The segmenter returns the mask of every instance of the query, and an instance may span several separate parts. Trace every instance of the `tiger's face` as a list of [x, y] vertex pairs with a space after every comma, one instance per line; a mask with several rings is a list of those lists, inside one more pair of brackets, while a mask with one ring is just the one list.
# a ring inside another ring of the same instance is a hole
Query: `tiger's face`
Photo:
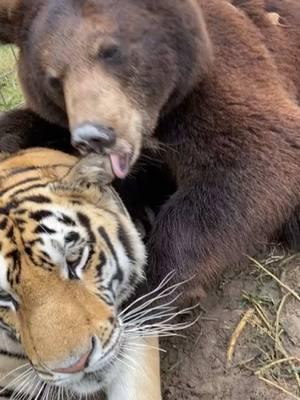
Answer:
[[[61, 180], [61, 174], [66, 172], [75, 161], [72, 157], [64, 155], [60, 165], [39, 168], [27, 166], [27, 174], [21, 174], [19, 165], [15, 166], [8, 160], [9, 168], [5, 169], [5, 161], [0, 164], [2, 173], [0, 220], [0, 328], [7, 340], [8, 346], [19, 341], [24, 352], [41, 381], [66, 388], [78, 394], [98, 391], [108, 380], [117, 362], [119, 350], [126, 340], [120, 315], [120, 307], [133, 291], [138, 281], [142, 278], [145, 261], [145, 250], [140, 237], [118, 196], [107, 184], [102, 187], [93, 183], [84, 184], [82, 180], [82, 165], [78, 164]], [[90, 163], [90, 177], [99, 176], [99, 166]], [[25, 152], [19, 156], [27, 159], [30, 154]], [[57, 152], [54, 152], [57, 165]]]

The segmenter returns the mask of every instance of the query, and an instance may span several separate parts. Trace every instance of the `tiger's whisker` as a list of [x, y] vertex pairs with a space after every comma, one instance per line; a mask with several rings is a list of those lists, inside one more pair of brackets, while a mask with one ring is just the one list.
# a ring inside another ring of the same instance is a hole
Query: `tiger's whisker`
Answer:
[[16, 372], [17, 371], [18, 371], [23, 368], [30, 366], [30, 368], [32, 368], [30, 364], [31, 363], [26, 363], [8, 372], [7, 374], [0, 378], [0, 383], [7, 378], [12, 374]]
[[13, 379], [6, 385], [0, 390], [0, 394], [6, 390], [11, 387], [28, 374], [33, 371], [30, 369], [27, 370], [22, 373], [23, 374], [18, 375]]
[[132, 346], [141, 348], [145, 348], [152, 349], [157, 351], [164, 352], [166, 353], [167, 351], [165, 349], [158, 347], [146, 344], [131, 342], [125, 342], [130, 346]]
[[151, 308], [143, 309], [138, 312], [138, 311], [131, 313], [133, 314], [128, 314], [123, 318], [122, 318], [124, 322], [130, 318], [134, 318], [136, 316], [146, 314], [150, 312], [152, 312], [158, 309], [167, 309], [169, 310], [176, 309], [176, 306], [172, 306], [172, 304], [173, 304], [180, 298], [181, 294], [179, 294], [176, 296], [168, 302]]
[[[156, 294], [156, 296], [151, 298], [143, 303], [132, 310], [131, 310], [124, 312], [126, 309], [122, 311], [119, 315], [119, 317], [121, 317], [125, 314], [126, 315], [122, 318], [127, 318], [133, 314], [137, 313], [139, 311], [146, 309], [149, 305], [154, 303], [156, 301], [164, 299], [164, 298], [172, 296], [176, 291], [179, 287], [181, 287], [192, 280], [194, 278], [191, 278], [184, 281], [177, 283], [166, 288]], [[141, 300], [147, 296], [154, 294], [154, 292], [157, 292], [157, 287], [155, 290], [151, 292], [146, 295], [142, 296], [136, 300], [132, 303], [131, 302], [132, 307], [136, 302]], [[175, 299], [171, 299], [168, 304], [172, 304], [176, 301], [176, 297]], [[171, 277], [167, 282], [166, 284], [170, 281]], [[180, 296], [181, 294], [182, 293], [177, 294]], [[130, 305], [126, 308], [130, 307], [131, 309]]]
[[130, 365], [127, 363], [121, 358], [117, 356], [116, 359], [117, 361], [123, 363], [126, 367], [132, 369], [130, 370], [135, 371], [135, 368], [131, 365]]
[[128, 354], [124, 352], [119, 354], [121, 355], [120, 356], [124, 358], [130, 362], [131, 362], [132, 365], [135, 369], [140, 368], [140, 364], [135, 360]]
[[199, 303], [197, 305], [183, 309], [173, 313], [162, 313], [154, 314], [152, 317], [151, 315], [147, 317], [138, 319], [137, 317], [134, 321], [130, 321], [124, 324], [125, 327], [131, 327], [129, 326], [138, 327], [146, 322], [150, 320], [154, 320], [159, 319], [160, 321], [154, 324], [149, 325], [145, 325], [148, 326], [159, 325], [163, 326], [167, 323], [173, 320], [179, 316], [186, 316], [190, 314], [191, 315], [194, 310], [199, 307]]
[[135, 300], [131, 303], [124, 309], [122, 311], [119, 315], [121, 316], [134, 306], [139, 302], [151, 296], [169, 283], [175, 274], [175, 272], [173, 271], [166, 276], [158, 286], [158, 287], [154, 289], [154, 290], [141, 296]]
[[[32, 378], [35, 374], [33, 370], [31, 372], [24, 380], [14, 391], [14, 392], [16, 391], [21, 392], [21, 398], [28, 397], [28, 392], [32, 385]], [[26, 392], [25, 390], [26, 388]], [[21, 386], [22, 385], [24, 386]]]

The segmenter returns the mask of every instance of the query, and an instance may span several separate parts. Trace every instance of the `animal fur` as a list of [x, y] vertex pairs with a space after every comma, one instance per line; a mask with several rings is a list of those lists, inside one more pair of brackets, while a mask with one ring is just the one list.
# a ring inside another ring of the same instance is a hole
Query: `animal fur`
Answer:
[[[8, 132], [18, 138], [18, 147], [28, 145], [28, 130], [34, 130], [35, 113], [44, 119], [70, 130], [86, 120], [112, 128], [116, 132], [117, 144], [126, 141], [133, 149], [133, 164], [140, 155], [141, 147], [149, 142], [149, 136], [162, 146], [161, 157], [170, 170], [177, 189], [159, 212], [149, 243], [149, 274], [155, 282], [174, 269], [178, 280], [196, 276], [187, 295], [199, 296], [228, 265], [241, 261], [244, 254], [251, 254], [292, 218], [300, 203], [300, 111], [299, 107], [300, 85], [300, 6], [298, 0], [163, 0], [146, 0], [141, 3], [135, 0], [64, 1], [30, 0], [25, 2], [15, 1], [0, 5], [0, 37], [3, 41], [16, 43], [21, 49], [19, 72], [30, 112], [31, 129], [25, 118], [13, 133], [10, 127], [16, 119], [18, 111], [1, 119], [1, 147], [5, 149]], [[279, 16], [275, 24], [269, 13], [275, 13]], [[62, 141], [63, 135], [59, 129], [58, 134]], [[44, 141], [41, 131], [39, 141]]]

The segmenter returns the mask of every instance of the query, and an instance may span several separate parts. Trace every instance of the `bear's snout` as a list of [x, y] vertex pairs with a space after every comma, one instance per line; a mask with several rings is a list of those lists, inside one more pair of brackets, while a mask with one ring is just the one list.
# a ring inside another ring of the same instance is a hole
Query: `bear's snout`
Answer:
[[84, 155], [93, 152], [99, 153], [103, 153], [104, 149], [110, 148], [115, 145], [116, 141], [116, 135], [113, 129], [105, 127], [101, 125], [93, 123], [87, 122], [79, 125], [72, 129], [72, 144], [80, 153]]

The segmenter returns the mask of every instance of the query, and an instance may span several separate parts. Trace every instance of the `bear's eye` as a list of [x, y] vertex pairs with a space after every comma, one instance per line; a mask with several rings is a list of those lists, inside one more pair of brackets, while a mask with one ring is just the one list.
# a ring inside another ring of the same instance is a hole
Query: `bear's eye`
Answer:
[[98, 55], [99, 59], [106, 61], [116, 61], [120, 59], [121, 54], [120, 47], [116, 44], [112, 44], [108, 46], [102, 46], [99, 51]]
[[49, 87], [54, 90], [60, 90], [61, 88], [61, 83], [59, 78], [52, 76], [48, 76], [47, 79]]

